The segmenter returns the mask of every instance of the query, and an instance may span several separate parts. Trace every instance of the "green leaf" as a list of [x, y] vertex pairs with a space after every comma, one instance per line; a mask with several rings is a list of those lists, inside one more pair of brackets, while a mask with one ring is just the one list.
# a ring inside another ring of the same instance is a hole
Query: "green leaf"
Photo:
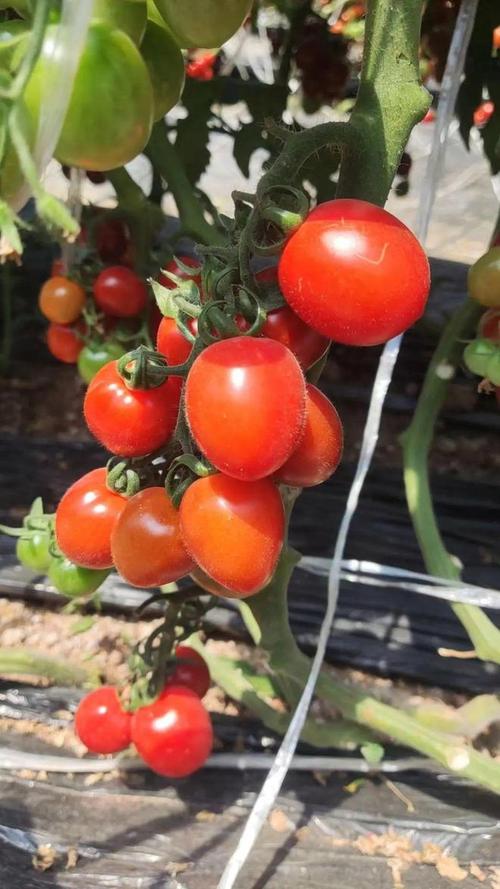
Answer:
[[72, 625], [70, 629], [70, 634], [75, 635], [82, 634], [88, 632], [94, 625], [96, 621], [95, 617], [89, 615], [81, 618], [75, 621]]

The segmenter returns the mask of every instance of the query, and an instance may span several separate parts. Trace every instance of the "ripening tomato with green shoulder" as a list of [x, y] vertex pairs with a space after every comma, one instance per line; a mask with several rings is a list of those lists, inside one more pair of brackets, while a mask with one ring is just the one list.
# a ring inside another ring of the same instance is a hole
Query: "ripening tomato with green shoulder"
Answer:
[[[55, 154], [56, 158], [65, 164], [79, 167], [91, 171], [106, 171], [124, 165], [141, 153], [150, 136], [153, 120], [153, 92], [147, 68], [135, 44], [125, 33], [101, 23], [93, 23], [89, 28], [84, 49], [76, 74], [68, 108]], [[58, 28], [51, 26], [46, 31], [41, 53], [26, 87], [24, 98], [29, 110], [38, 123], [44, 90], [50, 87], [53, 78], [57, 73], [54, 60]]]
[[468, 287], [470, 296], [482, 305], [493, 308], [500, 308], [500, 246], [493, 246], [470, 267], [468, 275]]
[[190, 572], [194, 566], [194, 562], [187, 552], [181, 536], [179, 514], [163, 487], [151, 487], [141, 491], [129, 499], [114, 528], [111, 539], [112, 556], [115, 567], [123, 579], [134, 586], [143, 588], [159, 586], [176, 581]]
[[58, 360], [64, 363], [75, 364], [78, 360], [80, 354], [84, 347], [84, 336], [86, 327], [83, 321], [71, 325], [58, 324], [53, 322], [49, 324], [46, 335], [47, 346], [52, 355]]
[[252, 0], [154, 0], [158, 9], [180, 47], [187, 48], [213, 48], [221, 46], [238, 30], [249, 13], [252, 5]]
[[318, 485], [327, 480], [336, 470], [342, 457], [343, 445], [343, 427], [339, 416], [334, 406], [326, 396], [315, 386], [308, 384], [306, 395], [306, 419], [304, 435], [297, 448], [288, 460], [276, 473], [276, 480], [284, 484], [296, 487], [308, 487]]
[[78, 320], [85, 306], [86, 296], [84, 289], [77, 283], [64, 276], [56, 276], [49, 279], [41, 288], [38, 301], [41, 313], [50, 321], [59, 324], [71, 324]]
[[92, 343], [84, 346], [79, 354], [77, 363], [80, 376], [85, 383], [89, 384], [95, 376], [99, 370], [111, 361], [119, 359], [126, 352], [126, 348], [122, 343], [112, 340], [106, 340], [101, 343]]
[[427, 301], [430, 287], [430, 276], [427, 258], [419, 242], [408, 228], [390, 213], [368, 202], [351, 199], [340, 199], [322, 203], [310, 212], [302, 224], [289, 238], [281, 255], [278, 272], [280, 288], [286, 301], [305, 323], [335, 342], [357, 346], [379, 345], [400, 334], [421, 317]]
[[196, 358], [188, 374], [185, 387], [185, 403], [186, 417], [192, 434], [200, 450], [217, 469], [232, 477], [249, 481], [269, 476], [285, 463], [300, 442], [305, 420], [305, 382], [301, 368], [293, 354], [279, 342], [267, 338], [235, 337], [211, 344]]
[[140, 457], [151, 453], [166, 443], [174, 431], [178, 414], [180, 395], [177, 382], [174, 377], [167, 379], [162, 385], [148, 389], [129, 388], [118, 372], [117, 361], [111, 361], [97, 372], [88, 387], [84, 402], [84, 416], [90, 431], [111, 453], [126, 457]]
[[19, 538], [16, 545], [16, 554], [17, 558], [22, 565], [32, 570], [45, 574], [51, 562], [50, 547], [50, 534], [48, 529], [30, 531], [29, 536]]
[[66, 557], [58, 557], [51, 560], [48, 571], [48, 578], [57, 591], [68, 598], [78, 598], [96, 592], [110, 574], [109, 570], [99, 570], [89, 569], [78, 565]]
[[284, 508], [278, 488], [271, 480], [266, 479], [250, 482], [241, 481], [219, 473], [197, 480], [188, 489], [181, 500], [180, 511], [181, 533], [187, 550], [205, 573], [237, 598], [244, 598], [257, 592], [269, 582], [276, 567], [284, 540], [285, 526]]
[[89, 693], [80, 701], [75, 716], [75, 732], [84, 745], [92, 752], [98, 754], [111, 754], [119, 752], [127, 748], [131, 742], [131, 732], [132, 714], [124, 709], [116, 689], [111, 686], [103, 686]]
[[183, 55], [176, 42], [166, 28], [148, 19], [145, 33], [141, 45], [141, 54], [149, 72], [153, 90], [154, 102], [154, 121], [162, 119], [178, 102], [183, 90], [185, 78], [185, 69]]
[[64, 494], [56, 510], [55, 529], [57, 544], [64, 555], [81, 567], [93, 569], [109, 569], [113, 567], [113, 559], [111, 549], [111, 535], [116, 524], [127, 503], [126, 499], [110, 490], [106, 485], [107, 473], [106, 468], [98, 468], [86, 474], [72, 485]]
[[127, 34], [138, 47], [141, 43], [145, 32], [147, 20], [147, 5], [146, 0], [137, 1], [133, 0], [94, 0], [92, 12], [92, 22], [99, 21], [114, 29], [119, 29]]

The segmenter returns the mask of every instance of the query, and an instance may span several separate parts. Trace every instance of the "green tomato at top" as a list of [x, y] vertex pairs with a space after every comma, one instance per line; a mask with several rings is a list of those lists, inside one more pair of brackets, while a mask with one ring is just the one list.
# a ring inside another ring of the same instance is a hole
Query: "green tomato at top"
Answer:
[[111, 27], [124, 31], [138, 46], [143, 38], [147, 19], [147, 7], [146, 0], [111, 0], [94, 0], [92, 15], [92, 21], [101, 21]]
[[148, 69], [153, 89], [154, 99], [154, 121], [161, 120], [169, 110], [176, 105], [180, 98], [184, 86], [185, 74], [184, 60], [180, 49], [167, 29], [153, 21], [148, 20], [145, 34], [141, 46], [141, 53]]
[[238, 30], [249, 12], [252, 5], [252, 0], [155, 0], [156, 6], [167, 24], [179, 46], [186, 48], [195, 48], [199, 47], [214, 48], [221, 46]]
[[493, 307], [500, 307], [500, 246], [491, 247], [491, 248], [470, 267], [468, 277], [468, 286], [471, 297], [484, 306]]
[[[84, 50], [77, 70], [65, 119], [55, 154], [56, 158], [66, 165], [81, 167], [93, 171], [106, 171], [124, 165], [141, 153], [150, 136], [153, 120], [153, 92], [147, 68], [136, 46], [126, 34], [101, 23], [95, 23], [90, 25]], [[44, 93], [51, 90], [51, 85], [57, 77], [57, 60], [52, 57], [57, 27], [48, 27], [41, 53], [27, 86], [24, 96], [26, 103], [34, 118], [38, 121]]]

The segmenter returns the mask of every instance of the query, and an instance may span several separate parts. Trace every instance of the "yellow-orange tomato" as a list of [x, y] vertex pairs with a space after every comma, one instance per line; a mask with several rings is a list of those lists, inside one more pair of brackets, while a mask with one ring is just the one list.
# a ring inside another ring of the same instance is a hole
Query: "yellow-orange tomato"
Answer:
[[75, 282], [63, 276], [53, 276], [43, 286], [39, 295], [39, 307], [41, 312], [49, 321], [60, 324], [70, 324], [78, 319], [85, 305], [86, 297], [84, 289]]

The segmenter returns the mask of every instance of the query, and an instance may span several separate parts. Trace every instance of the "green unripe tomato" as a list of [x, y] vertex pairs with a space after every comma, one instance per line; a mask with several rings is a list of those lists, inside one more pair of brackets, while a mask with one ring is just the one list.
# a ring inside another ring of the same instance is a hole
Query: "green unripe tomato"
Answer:
[[489, 363], [498, 350], [497, 346], [490, 340], [486, 339], [476, 339], [467, 345], [464, 351], [463, 357], [465, 365], [471, 372], [484, 378], [488, 377], [488, 371]]
[[470, 296], [482, 305], [490, 307], [500, 307], [500, 245], [492, 248], [471, 266], [468, 276], [468, 285]]
[[240, 27], [250, 10], [253, 0], [155, 0], [158, 9], [178, 44], [184, 48], [216, 48], [222, 46]]
[[496, 386], [500, 386], [500, 349], [497, 347], [496, 351], [489, 360], [487, 366], [485, 376], [492, 384]]
[[94, 570], [80, 567], [65, 557], [52, 559], [48, 572], [48, 577], [53, 586], [63, 595], [69, 598], [75, 598], [93, 593], [101, 586], [109, 574], [109, 570]]
[[137, 3], [132, 0], [94, 0], [92, 15], [92, 21], [101, 21], [109, 26], [123, 31], [133, 40], [136, 45], [140, 45], [146, 27], [147, 15], [147, 7], [146, 0], [141, 0]]
[[[138, 49], [126, 34], [103, 24], [95, 23], [90, 26], [85, 46], [75, 78], [68, 108], [55, 154], [62, 163], [94, 171], [106, 171], [124, 165], [141, 153], [150, 136], [153, 120], [153, 91], [147, 69]], [[41, 52], [25, 91], [25, 100], [35, 119], [38, 120], [44, 91], [50, 87], [54, 74], [52, 54], [57, 31], [56, 27], [48, 27]]]
[[141, 46], [141, 53], [148, 69], [153, 89], [154, 101], [154, 117], [155, 121], [162, 119], [170, 109], [176, 105], [180, 98], [184, 86], [185, 74], [184, 60], [181, 51], [173, 38], [166, 28], [148, 19], [144, 37]]
[[51, 556], [49, 551], [50, 537], [48, 531], [34, 531], [31, 536], [18, 539], [16, 547], [16, 555], [20, 563], [26, 567], [41, 574], [45, 574], [51, 562]]
[[89, 383], [100, 369], [112, 360], [118, 359], [127, 351], [126, 347], [118, 342], [112, 341], [108, 341], [97, 347], [84, 346], [79, 355], [77, 364], [79, 373], [84, 382]]

